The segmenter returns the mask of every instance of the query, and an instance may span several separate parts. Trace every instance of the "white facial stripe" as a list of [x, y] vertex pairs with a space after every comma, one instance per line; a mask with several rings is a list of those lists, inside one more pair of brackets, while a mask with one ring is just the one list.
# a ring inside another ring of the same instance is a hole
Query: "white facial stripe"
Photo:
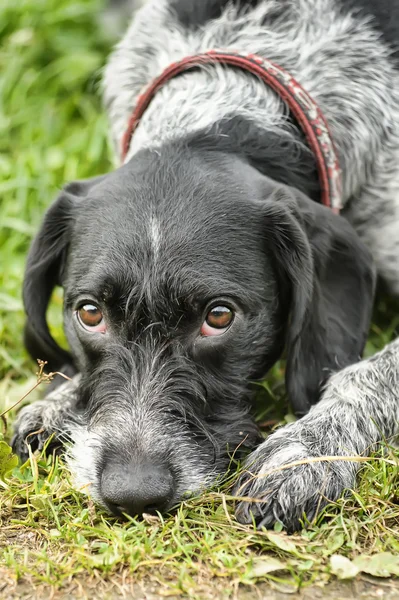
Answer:
[[160, 242], [160, 236], [161, 238], [159, 224], [155, 216], [151, 216], [150, 227], [150, 234], [151, 244], [154, 256], [156, 258], [159, 252]]

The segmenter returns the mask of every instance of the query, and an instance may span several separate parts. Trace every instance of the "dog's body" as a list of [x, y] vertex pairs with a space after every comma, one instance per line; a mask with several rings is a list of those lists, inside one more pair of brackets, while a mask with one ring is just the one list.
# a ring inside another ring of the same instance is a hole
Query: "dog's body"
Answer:
[[[124, 166], [108, 176], [70, 184], [51, 209], [30, 254], [25, 285], [28, 348], [34, 357], [48, 359], [54, 369], [73, 362], [82, 374], [48, 398], [23, 410], [17, 424], [15, 446], [23, 454], [25, 435], [42, 427], [46, 433], [68, 431], [73, 443], [69, 456], [78, 484], [91, 484], [92, 495], [112, 510], [135, 513], [156, 508], [164, 511], [188, 493], [210, 485], [226, 468], [236, 446], [254, 448], [259, 440], [248, 410], [252, 395], [250, 382], [265, 375], [287, 345], [287, 391], [300, 420], [276, 431], [250, 454], [246, 462], [252, 475], [243, 474], [236, 491], [256, 501], [238, 504], [237, 518], [270, 526], [277, 519], [293, 530], [305, 513], [310, 519], [328, 498], [335, 500], [345, 487], [353, 487], [359, 462], [313, 462], [278, 471], [278, 467], [317, 456], [365, 454], [381, 439], [398, 433], [399, 342], [394, 342], [374, 358], [358, 363], [368, 330], [374, 287], [372, 256], [378, 273], [394, 295], [399, 289], [399, 0], [332, 0], [152, 0], [141, 9], [110, 61], [105, 74], [105, 95], [117, 157], [131, 111], [142, 88], [174, 61], [213, 49], [254, 53], [274, 61], [292, 74], [319, 104], [329, 123], [343, 170], [344, 212], [340, 218], [317, 203], [320, 194], [315, 161], [283, 101], [261, 81], [241, 70], [213, 65], [174, 77], [157, 92], [135, 133]], [[64, 285], [66, 330], [74, 360], [56, 346], [45, 325], [45, 309], [54, 284]], [[229, 312], [231, 319], [225, 328], [208, 326]], [[82, 326], [80, 314], [87, 320], [105, 315], [98, 325]]]

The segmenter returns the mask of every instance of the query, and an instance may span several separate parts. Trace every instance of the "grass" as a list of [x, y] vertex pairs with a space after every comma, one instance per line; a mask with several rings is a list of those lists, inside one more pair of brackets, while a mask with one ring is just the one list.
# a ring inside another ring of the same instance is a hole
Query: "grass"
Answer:
[[[228, 484], [184, 503], [173, 516], [121, 523], [107, 516], [80, 492], [72, 488], [68, 473], [57, 457], [31, 456], [28, 462], [14, 468], [0, 488], [0, 589], [9, 597], [16, 581], [20, 591], [34, 583], [39, 589], [62, 588], [66, 590], [89, 590], [96, 594], [140, 584], [163, 595], [188, 595], [195, 598], [227, 596], [241, 584], [252, 586], [262, 581], [291, 592], [313, 582], [322, 584], [337, 576], [353, 576], [356, 571], [399, 575], [395, 556], [399, 551], [398, 450], [388, 444], [363, 468], [359, 489], [325, 510], [323, 517], [292, 538], [280, 532], [258, 532], [235, 522]], [[45, 210], [64, 182], [108, 171], [112, 165], [106, 135], [106, 122], [99, 99], [98, 81], [111, 41], [103, 35], [95, 19], [101, 7], [100, 0], [2, 0], [0, 7], [0, 265], [0, 413], [21, 397], [35, 382], [34, 367], [23, 350], [22, 340], [23, 318], [21, 287], [26, 252]], [[370, 355], [391, 339], [399, 322], [398, 304], [380, 297], [366, 353]], [[262, 390], [261, 422], [275, 416], [285, 417], [281, 367], [276, 367]], [[61, 294], [55, 293], [49, 314], [53, 334], [62, 341]], [[7, 430], [0, 422], [0, 436], [8, 440], [14, 412], [7, 414]], [[389, 566], [382, 572], [379, 559]]]

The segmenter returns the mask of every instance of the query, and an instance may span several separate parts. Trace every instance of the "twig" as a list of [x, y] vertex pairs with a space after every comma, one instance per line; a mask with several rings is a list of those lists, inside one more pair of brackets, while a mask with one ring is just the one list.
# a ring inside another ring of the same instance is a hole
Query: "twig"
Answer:
[[[248, 470], [244, 471], [248, 473], [251, 477], [253, 479], [263, 478], [286, 469], [308, 464], [320, 462], [334, 462], [338, 461], [351, 462], [370, 462], [375, 460], [382, 461], [397, 467], [397, 462], [381, 457], [344, 456], [321, 456], [319, 457], [312, 457], [310, 458], [292, 462], [270, 470], [260, 475], [257, 475]], [[248, 481], [244, 482], [240, 488], [247, 486]]]
[[37, 378], [37, 382], [16, 402], [0, 414], [0, 417], [4, 425], [5, 431], [6, 433], [7, 429], [7, 421], [5, 415], [12, 410], [22, 402], [29, 395], [38, 387], [43, 383], [49, 383], [53, 380], [56, 375], [59, 375], [70, 382], [71, 378], [58, 371], [56, 372], [44, 373], [44, 368], [48, 361], [43, 361], [39, 359], [37, 361], [39, 365], [39, 370], [36, 374]]

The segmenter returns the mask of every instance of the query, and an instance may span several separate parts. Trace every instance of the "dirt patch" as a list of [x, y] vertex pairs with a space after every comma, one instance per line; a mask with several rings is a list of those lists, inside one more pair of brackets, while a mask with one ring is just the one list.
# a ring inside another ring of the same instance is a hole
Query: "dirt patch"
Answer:
[[[33, 585], [26, 582], [16, 583], [14, 578], [7, 570], [0, 570], [0, 600], [70, 600], [80, 599], [113, 600], [158, 600], [165, 597], [165, 591], [150, 585], [133, 581], [132, 577], [125, 574], [112, 577], [111, 582], [100, 578], [75, 579], [69, 584], [58, 590], [47, 585]], [[266, 584], [259, 584], [255, 586], [247, 587], [240, 586], [236, 591], [227, 593], [223, 586], [218, 582], [213, 586], [208, 581], [207, 590], [200, 583], [199, 588], [189, 595], [202, 599], [264, 600], [399, 600], [399, 581], [394, 579], [381, 581], [360, 578], [351, 582], [334, 582], [324, 587], [310, 586], [299, 592], [293, 593], [286, 593], [275, 590]], [[168, 600], [177, 600], [188, 596], [182, 592], [175, 595], [167, 595]]]

